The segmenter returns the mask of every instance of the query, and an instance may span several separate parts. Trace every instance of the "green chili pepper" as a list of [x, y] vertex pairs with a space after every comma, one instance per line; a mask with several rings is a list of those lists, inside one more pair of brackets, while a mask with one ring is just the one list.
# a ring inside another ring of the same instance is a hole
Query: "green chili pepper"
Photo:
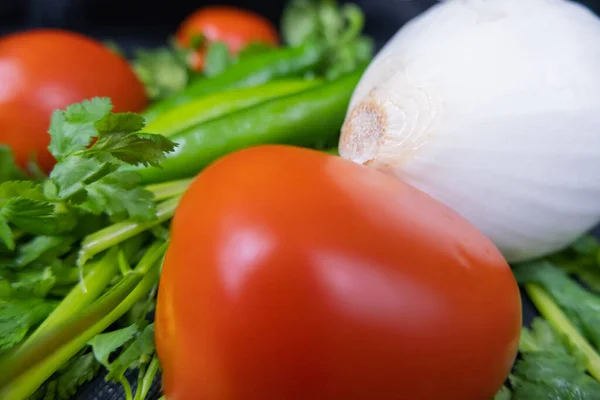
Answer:
[[355, 72], [298, 93], [274, 99], [206, 122], [180, 132], [171, 138], [180, 145], [161, 163], [161, 167], [136, 168], [145, 183], [151, 183], [193, 176], [214, 160], [230, 152], [255, 145], [275, 143], [312, 147], [336, 146], [339, 134], [352, 93], [364, 69], [362, 68]]
[[262, 102], [273, 98], [301, 91], [317, 85], [321, 80], [287, 79], [247, 88], [230, 90], [215, 93], [201, 97], [189, 103], [178, 106], [162, 114], [145, 126], [145, 131], [166, 136], [171, 136], [185, 129], [203, 122]]
[[320, 64], [326, 54], [326, 48], [323, 44], [309, 43], [298, 47], [287, 47], [250, 57], [229, 67], [222, 73], [210, 78], [201, 79], [191, 83], [186, 89], [151, 106], [144, 114], [146, 121], [150, 122], [166, 111], [176, 106], [187, 103], [203, 95], [223, 90], [256, 86], [278, 78], [300, 76]]

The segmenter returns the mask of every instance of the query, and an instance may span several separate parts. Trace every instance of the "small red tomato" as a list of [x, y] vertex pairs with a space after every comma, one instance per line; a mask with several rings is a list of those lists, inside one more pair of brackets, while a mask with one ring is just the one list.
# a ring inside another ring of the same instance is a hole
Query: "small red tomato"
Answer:
[[24, 168], [33, 155], [43, 170], [50, 171], [56, 162], [47, 149], [50, 139], [48, 132], [51, 114], [55, 109], [64, 109], [70, 104], [97, 96], [110, 97], [116, 112], [140, 112], [145, 108], [147, 101], [144, 88], [125, 60], [108, 49], [99, 42], [85, 36], [68, 31], [40, 29], [9, 35], [0, 39], [0, 143], [11, 147], [18, 164]]
[[335, 156], [288, 146], [260, 146], [233, 153], [212, 164], [198, 176], [182, 199], [174, 217], [171, 240], [160, 281], [156, 321], [156, 345], [164, 371], [164, 390], [168, 400], [491, 400], [506, 379], [516, 355], [521, 323], [520, 294], [511, 270], [497, 248], [468, 221], [424, 193], [392, 177]]
[[217, 41], [221, 41], [227, 44], [231, 53], [235, 55], [244, 47], [253, 42], [276, 46], [278, 42], [278, 34], [276, 29], [269, 20], [253, 12], [229, 6], [213, 6], [199, 9], [187, 17], [180, 26], [176, 34], [179, 45], [185, 48], [192, 47], [195, 36], [202, 36], [206, 42], [193, 52], [190, 61], [190, 65], [194, 70], [199, 71], [203, 69], [206, 44]]

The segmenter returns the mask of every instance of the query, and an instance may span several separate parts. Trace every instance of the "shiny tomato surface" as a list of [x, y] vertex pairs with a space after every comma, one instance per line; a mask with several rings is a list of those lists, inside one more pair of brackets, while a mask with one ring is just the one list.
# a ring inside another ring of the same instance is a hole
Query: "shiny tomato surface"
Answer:
[[138, 112], [144, 109], [147, 101], [144, 88], [131, 69], [125, 59], [115, 54], [97, 41], [76, 33], [65, 31], [40, 29], [5, 36], [0, 39], [0, 143], [11, 147], [19, 164], [24, 167], [34, 154], [42, 169], [49, 171], [56, 162], [47, 149], [50, 138], [48, 131], [52, 111], [62, 109], [73, 103], [97, 96], [111, 97], [116, 112]]
[[208, 44], [212, 42], [219, 41], [226, 43], [232, 54], [236, 54], [244, 47], [252, 42], [256, 42], [269, 45], [277, 45], [279, 40], [277, 31], [270, 21], [258, 14], [238, 8], [229, 6], [212, 6], [202, 8], [189, 15], [181, 24], [176, 34], [179, 45], [186, 48], [191, 47], [195, 37], [202, 36], [206, 42], [191, 55], [190, 64], [193, 69], [199, 71], [203, 69], [205, 52]]
[[269, 145], [243, 150], [222, 158], [199, 175], [184, 196], [173, 220], [172, 235], [159, 287], [156, 326], [157, 349], [164, 372], [164, 390], [168, 400], [441, 400], [489, 400], [500, 388], [516, 356], [521, 320], [520, 291], [506, 262], [490, 241], [462, 217], [427, 195], [385, 174], [334, 156], [305, 149]]

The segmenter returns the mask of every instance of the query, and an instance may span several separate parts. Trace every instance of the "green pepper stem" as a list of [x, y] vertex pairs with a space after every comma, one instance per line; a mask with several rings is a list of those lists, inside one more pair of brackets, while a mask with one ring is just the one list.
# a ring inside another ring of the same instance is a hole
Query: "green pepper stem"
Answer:
[[596, 380], [600, 381], [600, 356], [580, 333], [550, 296], [546, 292], [543, 288], [535, 284], [526, 284], [525, 288], [528, 295], [540, 313], [550, 324], [556, 330], [567, 337], [579, 350], [586, 355], [587, 361], [587, 370]]

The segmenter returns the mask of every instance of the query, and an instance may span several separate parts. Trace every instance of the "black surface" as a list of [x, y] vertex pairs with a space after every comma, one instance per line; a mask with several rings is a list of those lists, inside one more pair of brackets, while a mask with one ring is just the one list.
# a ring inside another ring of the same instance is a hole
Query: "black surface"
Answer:
[[[0, 0], [0, 35], [38, 27], [57, 27], [77, 31], [104, 40], [108, 39], [116, 41], [126, 50], [141, 46], [153, 47], [165, 44], [168, 37], [173, 34], [181, 20], [194, 9], [206, 4], [227, 4], [240, 6], [261, 13], [277, 24], [285, 1], [253, 1], [233, 0], [197, 1], [179, 0], [159, 1], [137, 0]], [[366, 32], [374, 38], [379, 48], [404, 24], [436, 3], [436, 0], [354, 0], [364, 10], [366, 17]], [[124, 400], [123, 391], [119, 384], [106, 383], [101, 376], [92, 382], [82, 387], [76, 398], [80, 400]], [[523, 292], [523, 322], [527, 325], [536, 314], [535, 309]], [[578, 1], [600, 14], [600, 0]], [[149, 397], [154, 400], [160, 397], [160, 384], [158, 378]], [[133, 384], [136, 375], [130, 374]]]

